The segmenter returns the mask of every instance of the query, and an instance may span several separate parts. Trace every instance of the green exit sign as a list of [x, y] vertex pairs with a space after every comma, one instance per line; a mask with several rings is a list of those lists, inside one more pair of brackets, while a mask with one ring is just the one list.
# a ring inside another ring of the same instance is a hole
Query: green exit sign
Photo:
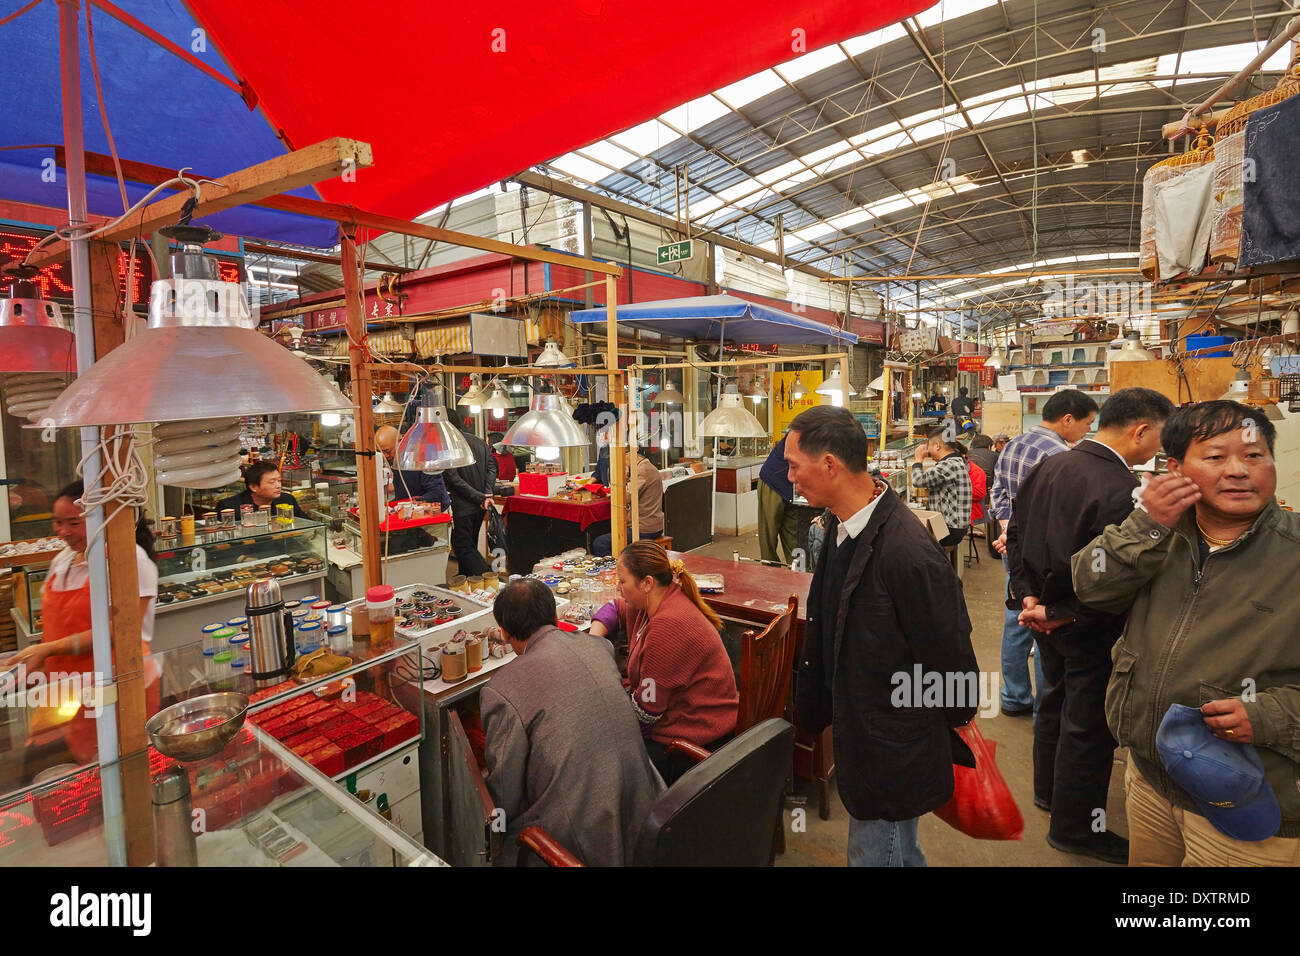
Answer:
[[663, 265], [688, 260], [693, 257], [693, 242], [689, 240], [657, 246], [657, 263]]

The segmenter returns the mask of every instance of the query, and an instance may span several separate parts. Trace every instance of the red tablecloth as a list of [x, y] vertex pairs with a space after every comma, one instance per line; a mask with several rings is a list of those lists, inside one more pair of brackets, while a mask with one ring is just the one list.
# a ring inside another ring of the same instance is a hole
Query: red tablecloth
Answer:
[[513, 512], [557, 519], [577, 523], [583, 532], [593, 523], [610, 520], [611, 516], [611, 505], [608, 499], [584, 503], [552, 499], [526, 495], [515, 495], [505, 499], [504, 511], [508, 515]]

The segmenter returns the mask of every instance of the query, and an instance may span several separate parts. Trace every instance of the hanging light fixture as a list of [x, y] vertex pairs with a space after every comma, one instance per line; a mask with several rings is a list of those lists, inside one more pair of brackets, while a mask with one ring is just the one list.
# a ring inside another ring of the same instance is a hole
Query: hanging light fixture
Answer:
[[382, 400], [375, 405], [373, 411], [376, 414], [384, 415], [401, 414], [405, 410], [404, 406], [396, 401], [391, 391], [386, 391]]
[[1005, 350], [1000, 346], [994, 348], [992, 352], [985, 361], [985, 367], [995, 370], [1001, 370], [1007, 365], [1007, 356]]
[[474, 464], [475, 460], [471, 449], [461, 430], [449, 421], [443, 402], [443, 391], [441, 386], [428, 390], [417, 412], [417, 420], [402, 438], [396, 451], [394, 467], [398, 470], [420, 471], [435, 474], [445, 470]]
[[759, 380], [755, 379], [751, 387], [746, 396], [757, 405], [767, 397], [765, 393], [762, 389]]
[[795, 381], [792, 387], [791, 395], [794, 400], [800, 400], [806, 395], [807, 391], [805, 384], [803, 382], [801, 374], [797, 372]]
[[884, 391], [886, 387], [885, 378], [885, 373], [883, 372], [870, 382], [866, 390], [878, 393]]
[[8, 298], [0, 298], [0, 372], [76, 373], [74, 336], [67, 328], [59, 305], [42, 297], [36, 281], [40, 271], [33, 267], [12, 264], [5, 267], [3, 281], [11, 284]]
[[532, 364], [537, 367], [569, 367], [574, 364], [560, 349], [553, 339], [548, 339], [541, 354]]
[[[830, 396], [832, 405], [837, 407], [842, 406], [844, 399], [844, 394], [842, 390], [842, 362], [837, 364], [830, 377], [817, 387], [816, 394]], [[858, 393], [849, 384], [847, 394], [851, 397]]]
[[1143, 347], [1140, 334], [1136, 331], [1130, 331], [1124, 335], [1122, 347], [1110, 355], [1110, 362], [1137, 361], [1150, 361], [1154, 360], [1150, 352]]
[[685, 400], [684, 396], [676, 387], [669, 383], [668, 387], [659, 392], [654, 401], [658, 404], [684, 404]]
[[743, 406], [743, 401], [735, 384], [729, 384], [722, 395], [717, 408], [710, 412], [701, 422], [697, 430], [699, 435], [709, 437], [757, 438], [766, 437], [765, 427]]
[[239, 283], [221, 281], [216, 261], [203, 253], [203, 245], [222, 237], [206, 227], [176, 225], [157, 230], [182, 246], [170, 255], [172, 277], [152, 283], [148, 327], [98, 361], [62, 393], [43, 416], [58, 427], [102, 426], [161, 422], [186, 424], [161, 429], [154, 448], [159, 483], [195, 488], [218, 487], [238, 478], [238, 445], [223, 438], [238, 417], [299, 412], [350, 412], [352, 403], [331, 382], [268, 337], [259, 333]]
[[539, 391], [533, 395], [530, 409], [508, 430], [502, 440], [504, 445], [534, 448], [538, 457], [547, 460], [553, 460], [559, 457], [559, 448], [587, 446], [586, 435], [573, 417], [570, 409], [562, 396], [549, 391]]
[[500, 383], [495, 383], [491, 396], [483, 403], [483, 407], [490, 410], [492, 419], [505, 419], [507, 411], [512, 405]]
[[471, 387], [460, 398], [456, 403], [461, 406], [467, 406], [471, 414], [476, 414], [480, 412], [488, 397], [481, 387], [476, 379], [472, 379]]

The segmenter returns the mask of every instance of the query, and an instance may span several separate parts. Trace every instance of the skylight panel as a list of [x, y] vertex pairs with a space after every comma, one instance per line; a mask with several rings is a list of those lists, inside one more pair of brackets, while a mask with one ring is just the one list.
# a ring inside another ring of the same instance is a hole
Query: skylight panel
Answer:
[[611, 175], [611, 171], [605, 166], [571, 153], [550, 162], [550, 166], [572, 176], [593, 184]]
[[652, 119], [615, 135], [609, 138], [616, 144], [634, 153], [647, 156], [680, 138], [677, 133], [656, 119]]
[[661, 119], [682, 132], [688, 134], [731, 112], [730, 108], [713, 96], [709, 95], [695, 99], [662, 114]]
[[607, 165], [614, 169], [619, 170], [626, 168], [638, 159], [636, 155], [621, 148], [606, 140], [602, 140], [581, 149], [580, 152], [585, 156]]
[[769, 69], [724, 87], [714, 94], [734, 109], [739, 109], [776, 90], [785, 87], [785, 81], [773, 71]]
[[795, 82], [839, 63], [845, 62], [845, 56], [836, 44], [809, 52], [790, 62], [780, 65], [774, 69], [791, 82]]
[[856, 58], [861, 54], [907, 35], [906, 30], [901, 23], [895, 23], [874, 32], [857, 36], [848, 40], [844, 41], [842, 45], [849, 55]]
[[915, 16], [915, 20], [920, 26], [925, 27], [936, 25], [942, 21], [951, 21], [974, 12], [996, 5], [997, 0], [942, 0], [939, 3]]

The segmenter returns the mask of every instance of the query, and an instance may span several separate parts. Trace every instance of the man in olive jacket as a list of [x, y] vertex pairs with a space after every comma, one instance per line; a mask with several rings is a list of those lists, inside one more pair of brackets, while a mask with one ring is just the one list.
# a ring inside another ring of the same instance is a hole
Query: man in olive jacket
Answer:
[[953, 761], [974, 766], [972, 753], [951, 728], [968, 723], [979, 706], [978, 674], [960, 582], [940, 545], [891, 489], [875, 483], [866, 468], [866, 435], [847, 409], [825, 406], [802, 412], [790, 425], [785, 452], [791, 481], [813, 506], [830, 507], [832, 516], [810, 590], [805, 640], [798, 670], [796, 701], [801, 726], [813, 734], [834, 723], [837, 787], [850, 816], [848, 864], [863, 866], [922, 866], [926, 864], [917, 836], [918, 817], [947, 803], [954, 791]]
[[[1114, 670], [1106, 696], [1107, 722], [1119, 745], [1130, 748], [1125, 781], [1131, 865], [1300, 865], [1300, 645], [1295, 624], [1300, 613], [1300, 516], [1281, 509], [1275, 498], [1274, 428], [1260, 410], [1223, 400], [1176, 409], [1161, 432], [1171, 474], [1156, 477], [1141, 491], [1141, 505], [1119, 525], [1112, 525], [1073, 556], [1072, 577], [1077, 598], [1098, 611], [1128, 614], [1127, 625], [1113, 652]], [[1220, 739], [1256, 750], [1281, 810], [1282, 823], [1275, 836], [1259, 842], [1240, 842], [1215, 829], [1165, 770], [1155, 743], [1161, 722], [1173, 703], [1200, 708], [1206, 726]]]

